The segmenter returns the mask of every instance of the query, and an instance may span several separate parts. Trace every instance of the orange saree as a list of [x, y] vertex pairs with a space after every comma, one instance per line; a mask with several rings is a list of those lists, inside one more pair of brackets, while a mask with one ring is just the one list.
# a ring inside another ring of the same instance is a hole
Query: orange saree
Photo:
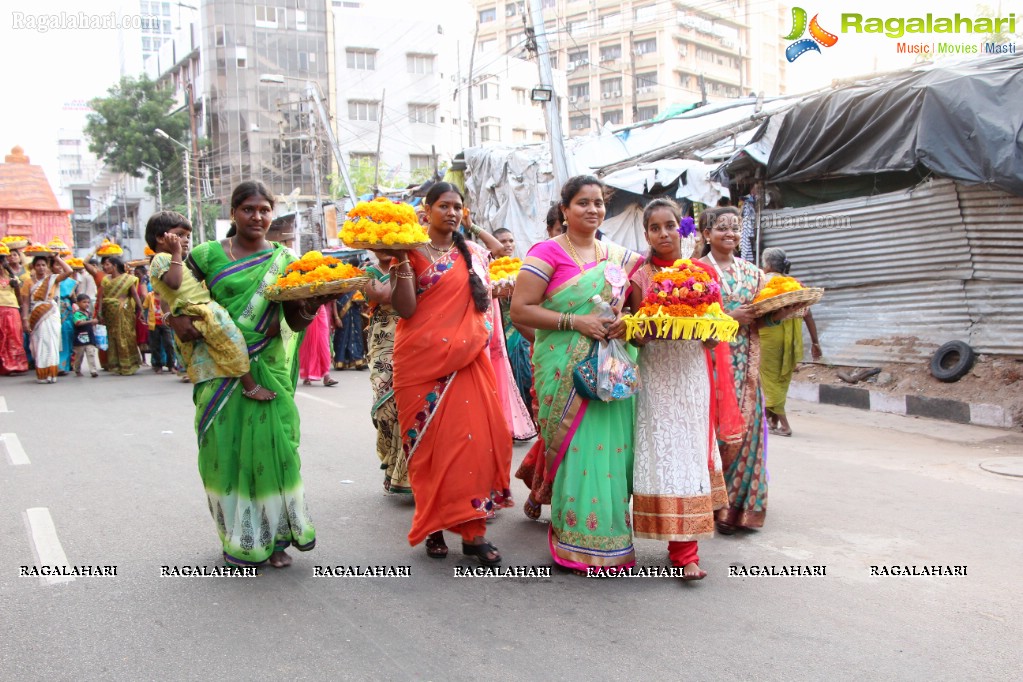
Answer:
[[494, 371], [489, 358], [488, 343], [490, 334], [485, 315], [478, 312], [472, 302], [465, 261], [454, 248], [434, 263], [414, 251], [410, 256], [417, 292], [417, 308], [412, 317], [398, 321], [393, 354], [393, 381], [404, 454], [407, 459], [410, 482], [416, 502], [409, 543], [416, 546], [433, 532], [449, 529], [462, 533], [464, 539], [485, 534], [484, 520], [494, 515], [492, 496], [508, 487], [513, 443], [499, 401]]

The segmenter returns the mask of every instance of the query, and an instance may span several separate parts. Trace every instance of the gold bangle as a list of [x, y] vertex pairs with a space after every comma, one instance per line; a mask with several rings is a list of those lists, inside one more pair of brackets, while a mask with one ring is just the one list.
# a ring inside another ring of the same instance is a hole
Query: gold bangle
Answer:
[[410, 280], [414, 279], [414, 273], [410, 272], [404, 272], [398, 271], [395, 276], [400, 279], [405, 279]]
[[183, 262], [179, 260], [171, 260], [170, 263], [170, 265], [176, 265], [174, 264], [181, 265], [183, 268]]

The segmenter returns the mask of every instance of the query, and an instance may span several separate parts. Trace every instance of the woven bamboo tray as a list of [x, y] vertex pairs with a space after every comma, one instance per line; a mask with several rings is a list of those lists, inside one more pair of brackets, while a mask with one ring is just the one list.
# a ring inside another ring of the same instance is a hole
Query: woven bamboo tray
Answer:
[[54, 252], [45, 248], [44, 250], [24, 250], [24, 256], [34, 258], [37, 256], [43, 256], [48, 257], [54, 255]]
[[824, 294], [825, 289], [812, 287], [783, 293], [752, 304], [753, 311], [757, 317], [791, 305], [802, 304], [804, 308], [820, 301]]
[[12, 250], [16, 250], [25, 248], [29, 244], [28, 240], [24, 239], [15, 240], [4, 242], [7, 247]]
[[369, 283], [371, 277], [358, 277], [342, 280], [336, 280], [324, 283], [317, 283], [285, 288], [274, 285], [267, 287], [265, 296], [270, 300], [281, 301], [299, 300], [324, 296], [338, 295], [363, 288]]
[[428, 241], [407, 244], [396, 244], [388, 245], [381, 242], [344, 242], [345, 245], [351, 248], [356, 249], [378, 250], [387, 251], [391, 250], [396, 251], [402, 251], [413, 250], [431, 243]]

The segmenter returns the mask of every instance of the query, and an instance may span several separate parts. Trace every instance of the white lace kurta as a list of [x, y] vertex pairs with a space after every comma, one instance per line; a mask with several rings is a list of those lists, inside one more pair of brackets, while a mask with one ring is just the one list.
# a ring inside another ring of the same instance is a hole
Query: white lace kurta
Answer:
[[[636, 537], [675, 541], [689, 541], [712, 536], [714, 532], [714, 510], [725, 506], [727, 500], [717, 442], [711, 430], [711, 384], [706, 350], [700, 341], [650, 341], [640, 350], [639, 361], [643, 387], [637, 395], [633, 499], [634, 533]], [[633, 278], [642, 287], [649, 275], [648, 266]]]

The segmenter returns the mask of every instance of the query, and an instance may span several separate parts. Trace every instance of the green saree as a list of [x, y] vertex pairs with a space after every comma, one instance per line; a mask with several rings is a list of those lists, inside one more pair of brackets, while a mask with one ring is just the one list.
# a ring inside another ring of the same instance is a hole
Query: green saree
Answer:
[[[542, 440], [546, 445], [544, 478], [551, 487], [551, 520], [549, 544], [552, 557], [558, 565], [576, 570], [624, 568], [635, 564], [629, 505], [632, 487], [633, 461], [634, 399], [608, 402], [582, 400], [574, 390], [572, 370], [589, 352], [594, 341], [574, 331], [537, 330], [533, 353], [534, 380], [538, 403], [537, 419]], [[611, 249], [611, 257], [556, 287], [542, 304], [544, 308], [561, 313], [589, 314], [595, 305], [590, 298], [599, 294], [604, 301], [611, 301], [615, 293], [606, 276], [606, 269], [614, 267], [620, 268], [630, 253], [622, 249]]]
[[101, 303], [104, 322], [108, 329], [109, 345], [107, 352], [107, 369], [112, 373], [126, 376], [135, 374], [140, 367], [140, 358], [136, 335], [135, 320], [137, 313], [132, 295], [132, 289], [138, 286], [138, 279], [132, 275], [124, 273], [114, 277], [107, 277], [101, 281]]
[[195, 385], [193, 396], [196, 407], [196, 428], [199, 444], [199, 470], [207, 494], [209, 510], [216, 524], [226, 562], [236, 565], [256, 565], [266, 561], [272, 553], [292, 545], [304, 552], [315, 546], [315, 533], [305, 501], [298, 454], [299, 436], [299, 416], [294, 397], [297, 380], [297, 349], [301, 336], [288, 329], [279, 304], [262, 296], [266, 286], [274, 282], [294, 257], [281, 245], [232, 262], [218, 242], [206, 242], [193, 249], [189, 261], [199, 279], [204, 279], [214, 300], [224, 307], [244, 335], [251, 362], [250, 372], [257, 383], [278, 394], [274, 400], [263, 402], [244, 397], [238, 378], [212, 379]]

